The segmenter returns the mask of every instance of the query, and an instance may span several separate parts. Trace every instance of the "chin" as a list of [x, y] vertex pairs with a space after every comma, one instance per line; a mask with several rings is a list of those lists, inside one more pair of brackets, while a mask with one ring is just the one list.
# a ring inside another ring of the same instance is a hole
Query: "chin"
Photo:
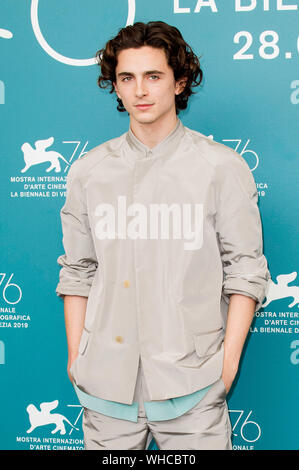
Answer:
[[135, 116], [135, 120], [138, 122], [143, 123], [149, 123], [154, 122], [157, 118], [153, 116], [148, 115], [146, 116], [147, 115], [142, 116], [138, 115], [140, 116]]

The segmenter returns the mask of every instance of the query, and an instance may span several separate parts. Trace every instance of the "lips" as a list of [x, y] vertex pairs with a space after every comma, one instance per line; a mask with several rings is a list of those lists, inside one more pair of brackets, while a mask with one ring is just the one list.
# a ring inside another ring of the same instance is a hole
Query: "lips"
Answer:
[[143, 109], [144, 109], [148, 108], [154, 104], [140, 104], [135, 106], [138, 108]]

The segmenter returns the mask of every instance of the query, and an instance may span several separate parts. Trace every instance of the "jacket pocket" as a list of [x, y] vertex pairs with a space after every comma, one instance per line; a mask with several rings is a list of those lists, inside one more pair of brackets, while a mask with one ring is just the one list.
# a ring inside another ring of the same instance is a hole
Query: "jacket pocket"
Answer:
[[207, 357], [212, 355], [216, 353], [221, 348], [222, 340], [224, 336], [224, 331], [222, 327], [216, 330], [208, 331], [198, 334], [194, 335], [194, 340], [195, 348], [196, 352], [199, 357]]
[[80, 341], [78, 350], [79, 354], [83, 355], [85, 351], [89, 340], [90, 334], [91, 333], [84, 329], [83, 329]]

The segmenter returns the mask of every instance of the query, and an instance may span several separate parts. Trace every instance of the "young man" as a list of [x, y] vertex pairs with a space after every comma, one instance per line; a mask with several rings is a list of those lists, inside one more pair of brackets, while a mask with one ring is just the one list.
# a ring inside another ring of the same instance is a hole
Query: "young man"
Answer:
[[236, 375], [243, 346], [255, 311], [260, 308], [270, 276], [263, 250], [261, 222], [257, 202], [258, 196], [253, 177], [244, 159], [232, 149], [184, 126], [177, 116], [180, 110], [186, 108], [192, 87], [200, 84], [203, 74], [198, 60], [176, 27], [159, 22], [139, 23], [122, 29], [97, 55], [102, 70], [98, 83], [101, 88], [109, 84], [118, 97], [118, 111], [128, 111], [131, 123], [127, 132], [90, 150], [85, 156], [72, 164], [67, 177], [67, 197], [61, 213], [65, 253], [57, 259], [62, 268], [56, 292], [64, 301], [69, 358], [68, 373], [84, 409], [83, 422], [85, 449], [144, 449], [150, 430], [160, 449], [232, 449], [231, 428], [226, 398]]

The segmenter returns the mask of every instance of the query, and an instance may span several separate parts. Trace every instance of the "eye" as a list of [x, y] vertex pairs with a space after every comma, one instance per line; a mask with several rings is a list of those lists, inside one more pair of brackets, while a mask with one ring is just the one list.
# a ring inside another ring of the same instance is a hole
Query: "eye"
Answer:
[[160, 78], [156, 75], [152, 75], [150, 76], [151, 78], [154, 77], [157, 79], [158, 79]]
[[126, 79], [130, 79], [131, 77], [128, 76], [128, 77], [123, 78], [122, 81], [126, 81]]

